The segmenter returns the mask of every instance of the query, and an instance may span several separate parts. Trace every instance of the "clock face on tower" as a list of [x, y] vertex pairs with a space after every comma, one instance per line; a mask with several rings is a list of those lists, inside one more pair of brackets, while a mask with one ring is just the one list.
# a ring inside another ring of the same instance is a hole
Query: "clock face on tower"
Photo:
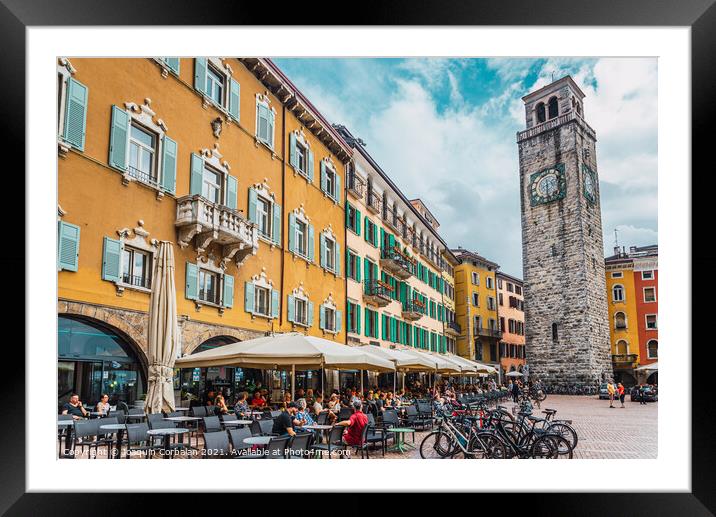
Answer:
[[531, 175], [530, 180], [530, 197], [532, 206], [550, 202], [564, 198], [566, 191], [566, 180], [564, 172], [564, 164], [560, 163]]
[[586, 165], [582, 164], [583, 180], [583, 191], [584, 197], [588, 200], [590, 204], [594, 204], [596, 201], [596, 176], [594, 172]]

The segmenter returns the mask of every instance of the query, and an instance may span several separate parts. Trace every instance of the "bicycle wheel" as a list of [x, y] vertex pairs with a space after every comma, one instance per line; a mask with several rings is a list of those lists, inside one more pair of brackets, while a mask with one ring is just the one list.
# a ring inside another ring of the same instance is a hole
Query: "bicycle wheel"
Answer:
[[481, 432], [473, 435], [468, 446], [468, 452], [464, 454], [466, 458], [475, 459], [507, 459], [507, 449], [501, 438], [493, 433], [487, 432]]
[[551, 459], [556, 458], [558, 451], [555, 443], [551, 440], [549, 435], [543, 435], [535, 440], [529, 450], [529, 457], [535, 459]]
[[538, 401], [540, 401], [540, 402], [545, 400], [547, 396], [544, 390], [540, 389], [538, 389], [534, 391], [533, 398]]
[[555, 456], [551, 459], [573, 459], [573, 449], [568, 441], [564, 437], [556, 435], [546, 435], [552, 443], [555, 449]]
[[562, 437], [569, 443], [573, 451], [576, 446], [578, 441], [578, 437], [576, 431], [569, 425], [565, 423], [561, 422], [555, 422], [548, 427], [546, 431], [550, 434], [555, 434]]
[[445, 433], [442, 431], [434, 431], [427, 435], [422, 441], [420, 445], [420, 456], [424, 459], [442, 459], [450, 457], [455, 454], [458, 445]]

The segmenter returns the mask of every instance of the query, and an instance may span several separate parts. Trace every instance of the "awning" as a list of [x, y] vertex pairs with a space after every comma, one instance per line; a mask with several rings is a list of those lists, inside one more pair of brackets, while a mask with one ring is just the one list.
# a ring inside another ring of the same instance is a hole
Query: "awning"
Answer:
[[461, 373], [461, 366], [454, 362], [445, 359], [443, 355], [434, 354], [414, 349], [405, 348], [400, 350], [403, 352], [419, 356], [424, 358], [428, 361], [433, 364], [432, 370], [428, 369], [427, 371], [431, 371], [439, 373], [446, 373], [450, 374]]
[[218, 366], [232, 366], [267, 369], [289, 369], [294, 365], [297, 370], [310, 370], [324, 367], [340, 369], [353, 369], [383, 372], [388, 371], [395, 371], [394, 363], [377, 355], [369, 353], [361, 347], [353, 347], [320, 338], [293, 332], [284, 334], [269, 336], [230, 344], [177, 359], [175, 368], [188, 368]]
[[654, 363], [642, 365], [634, 369], [637, 371], [658, 371], [658, 362], [654, 362]]
[[365, 349], [366, 352], [373, 354], [393, 362], [399, 371], [434, 371], [435, 367], [435, 363], [429, 358], [425, 358], [420, 355], [407, 353], [403, 350], [399, 349], [386, 348], [373, 345], [363, 345], [357, 348]]

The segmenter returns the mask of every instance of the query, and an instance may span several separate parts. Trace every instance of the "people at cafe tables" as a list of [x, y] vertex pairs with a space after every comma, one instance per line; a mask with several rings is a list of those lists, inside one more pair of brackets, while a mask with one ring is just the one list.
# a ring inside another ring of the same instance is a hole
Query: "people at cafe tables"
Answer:
[[110, 412], [109, 396], [108, 394], [102, 394], [100, 400], [97, 404], [95, 408], [96, 412], [103, 413], [101, 414], [106, 415]]
[[234, 407], [235, 412], [238, 417], [248, 417], [250, 410], [248, 400], [248, 393], [245, 391], [241, 391], [238, 396], [238, 399]]
[[293, 428], [295, 416], [298, 412], [298, 406], [294, 401], [286, 405], [282, 403], [280, 406], [281, 412], [279, 416], [274, 419], [273, 424], [272, 433], [281, 437], [290, 436], [295, 436], [296, 433]]
[[323, 399], [321, 392], [317, 392], [314, 398], [313, 405], [312, 403], [312, 408], [313, 414], [317, 416], [318, 415], [324, 410], [322, 405]]
[[89, 413], [84, 408], [77, 394], [72, 394], [68, 402], [64, 404], [63, 409], [61, 414], [66, 415], [72, 415], [73, 419], [76, 420], [89, 417]]
[[343, 441], [348, 445], [356, 446], [361, 445], [362, 433], [364, 428], [368, 423], [368, 418], [361, 410], [362, 404], [356, 401], [353, 405], [353, 412], [349, 419], [337, 423], [336, 425], [348, 427], [343, 434]]
[[304, 398], [306, 399], [308, 405], [310, 406], [314, 403], [315, 397], [313, 389], [310, 388], [306, 390], [306, 393]]
[[252, 408], [262, 408], [266, 405], [266, 401], [264, 397], [262, 396], [261, 392], [257, 390], [254, 394], [250, 404]]
[[296, 402], [298, 409], [297, 413], [293, 420], [294, 427], [302, 431], [304, 431], [303, 427], [309, 425], [313, 425], [315, 422], [307, 409], [307, 403], [305, 398], [299, 398]]
[[329, 410], [337, 412], [340, 410], [341, 404], [341, 403], [337, 394], [333, 393], [330, 398], [328, 402], [327, 406]]
[[215, 398], [214, 400], [214, 404], [220, 414], [228, 414], [229, 410], [229, 409], [223, 396], [220, 392]]

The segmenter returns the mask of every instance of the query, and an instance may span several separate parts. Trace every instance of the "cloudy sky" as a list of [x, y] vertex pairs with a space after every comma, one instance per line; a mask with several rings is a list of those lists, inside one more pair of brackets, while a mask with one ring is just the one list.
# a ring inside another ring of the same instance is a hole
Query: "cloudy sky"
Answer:
[[421, 197], [441, 224], [440, 233], [451, 247], [463, 246], [498, 262], [505, 273], [522, 276], [518, 160], [515, 133], [524, 128], [524, 111], [521, 96], [569, 73], [586, 93], [584, 105], [585, 118], [597, 133], [597, 160], [600, 179], [605, 254], [612, 254], [616, 228], [620, 246], [656, 244], [657, 238], [657, 59], [618, 58], [482, 59], [383, 59], [278, 59], [274, 60], [330, 121], [346, 125], [352, 133], [366, 141], [368, 151], [409, 198]]

